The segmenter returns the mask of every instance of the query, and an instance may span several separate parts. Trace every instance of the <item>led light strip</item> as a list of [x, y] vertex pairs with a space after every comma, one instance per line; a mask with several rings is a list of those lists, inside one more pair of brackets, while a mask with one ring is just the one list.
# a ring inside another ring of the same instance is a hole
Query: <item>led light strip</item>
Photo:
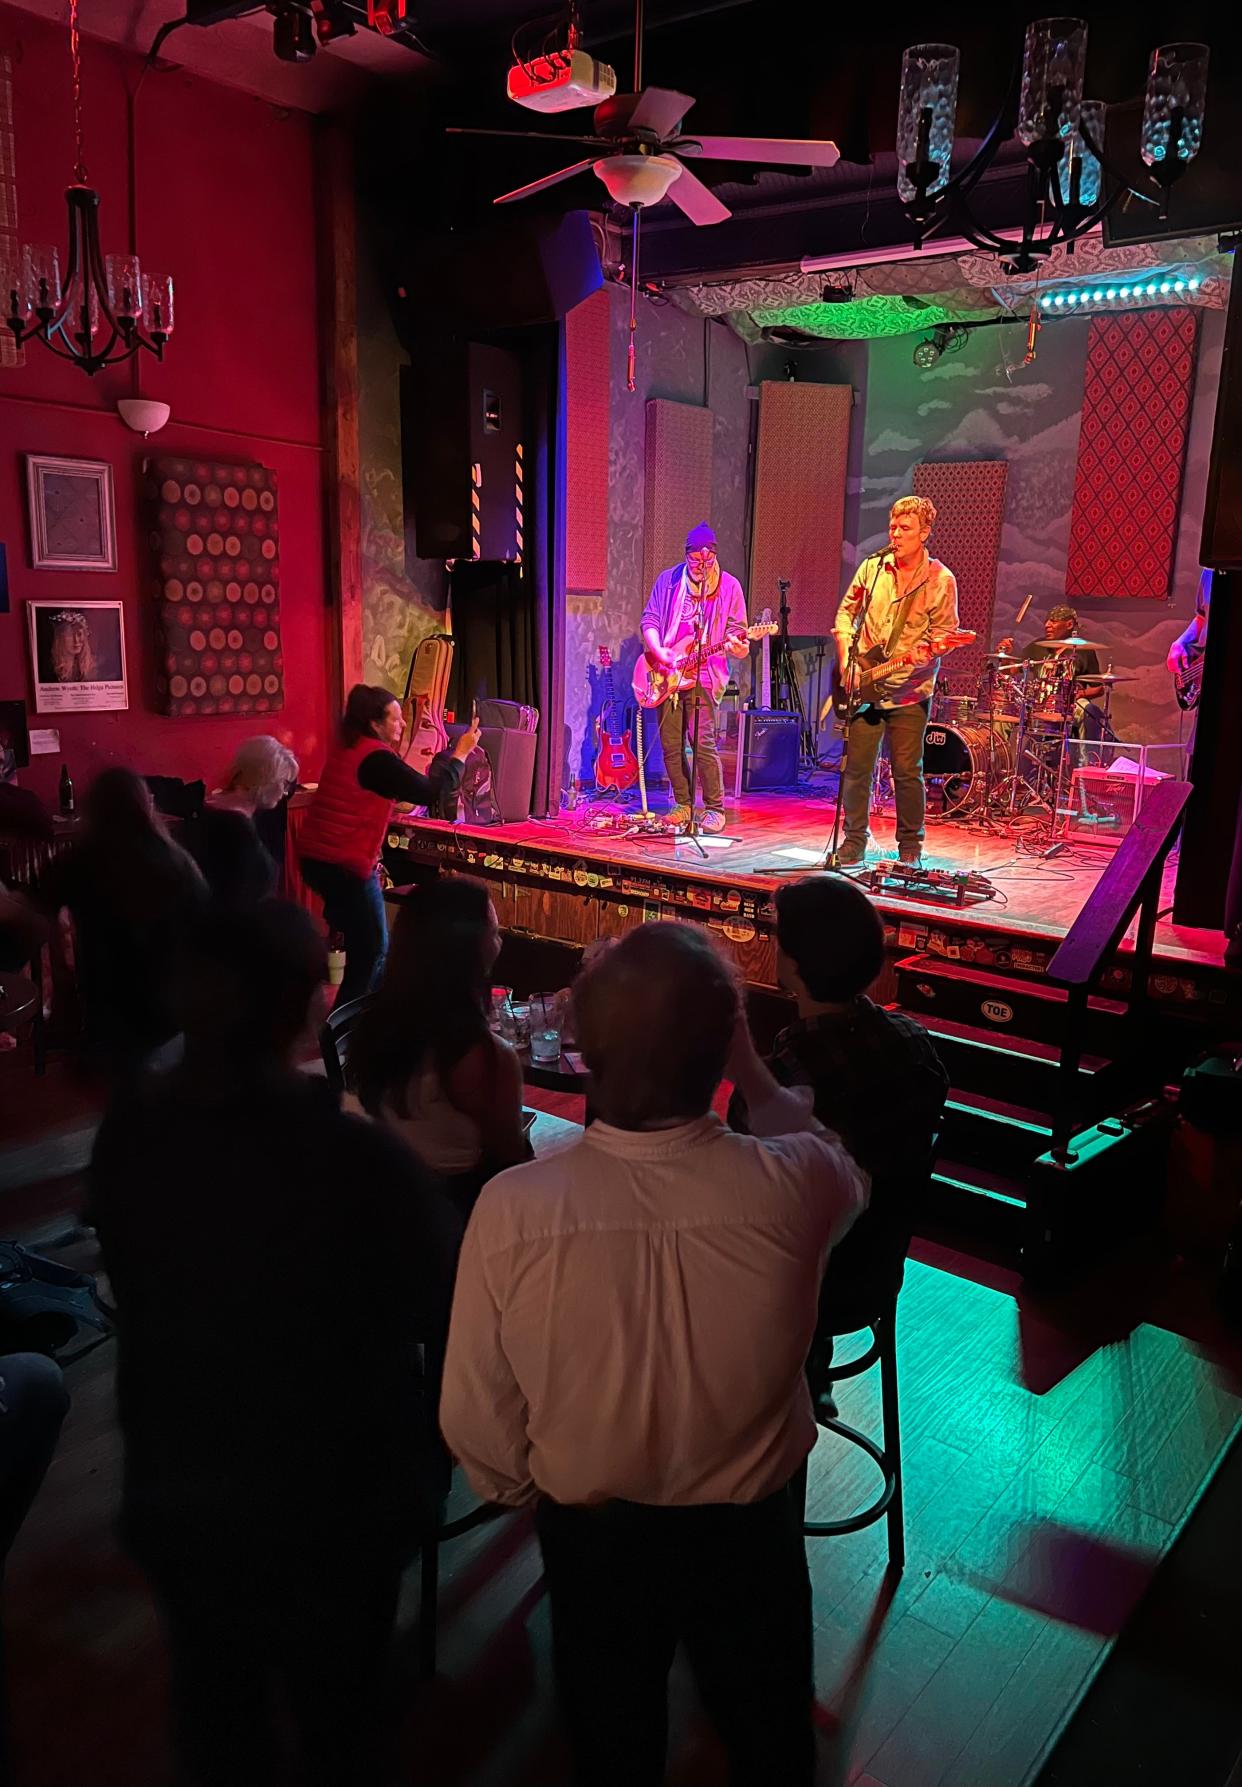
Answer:
[[1042, 311], [1066, 310], [1088, 305], [1126, 303], [1159, 297], [1179, 296], [1199, 290], [1202, 282], [1197, 276], [1189, 278], [1169, 278], [1086, 288], [1080, 291], [1045, 293], [1039, 300]]

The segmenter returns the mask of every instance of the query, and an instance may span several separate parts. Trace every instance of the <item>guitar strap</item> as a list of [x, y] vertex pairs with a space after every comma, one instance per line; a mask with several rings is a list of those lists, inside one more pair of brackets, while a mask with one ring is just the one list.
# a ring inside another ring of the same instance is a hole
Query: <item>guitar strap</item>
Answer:
[[928, 580], [926, 574], [921, 580], [908, 589], [895, 614], [884, 649], [885, 660], [896, 655], [896, 647], [909, 618], [915, 597], [921, 589], [925, 587]]

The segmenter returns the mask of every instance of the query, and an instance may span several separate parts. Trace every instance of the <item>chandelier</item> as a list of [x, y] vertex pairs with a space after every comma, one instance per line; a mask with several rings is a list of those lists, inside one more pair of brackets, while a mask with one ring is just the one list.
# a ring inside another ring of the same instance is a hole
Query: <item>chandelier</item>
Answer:
[[174, 326], [173, 278], [144, 272], [136, 254], [102, 255], [99, 236], [99, 194], [87, 184], [81, 110], [81, 48], [78, 19], [79, 0], [70, 0], [70, 43], [76, 156], [73, 183], [67, 189], [68, 241], [63, 280], [59, 253], [55, 245], [25, 244], [14, 265], [4, 270], [5, 321], [19, 346], [38, 339], [57, 356], [77, 365], [92, 376], [103, 368], [129, 359], [142, 347], [160, 359]]
[[[1083, 97], [1088, 25], [1080, 18], [1035, 20], [1027, 29], [1014, 118], [1013, 87], [995, 123], [965, 167], [951, 174], [959, 73], [959, 50], [946, 44], [922, 44], [907, 49], [903, 58], [897, 132], [898, 192], [913, 228], [915, 248], [952, 219], [952, 230], [983, 250], [1006, 256], [1009, 273], [1033, 273], [1040, 258], [1071, 244], [1095, 228], [1122, 193], [1133, 189], [1106, 166], [1104, 149], [1105, 105]], [[1203, 44], [1175, 42], [1152, 51], [1140, 135], [1140, 154], [1156, 184], [1159, 219], [1166, 221], [1171, 187], [1198, 153], [1202, 140], [1209, 52]], [[1019, 241], [979, 224], [969, 211], [969, 196], [1011, 129], [1025, 148], [1028, 173], [1026, 207]]]

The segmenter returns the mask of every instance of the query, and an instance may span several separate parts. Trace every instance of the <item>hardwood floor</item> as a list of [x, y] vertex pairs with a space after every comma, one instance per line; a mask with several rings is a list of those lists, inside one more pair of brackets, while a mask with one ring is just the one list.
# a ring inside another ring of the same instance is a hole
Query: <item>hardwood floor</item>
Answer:
[[[1033, 1774], [1240, 1423], [1239, 1381], [1203, 1346], [1142, 1320], [1093, 1347], [1076, 1334], [1057, 1371], [1031, 1370], [1030, 1347], [1048, 1345], [1002, 1275], [990, 1286], [963, 1275], [961, 1257], [945, 1256], [948, 1268], [912, 1260], [901, 1305], [899, 1340], [909, 1563], [897, 1582], [886, 1575], [883, 1525], [850, 1538], [807, 1542], [813, 1577], [824, 1787], [1021, 1787]], [[168, 1779], [161, 1639], [141, 1578], [117, 1553], [111, 1530], [118, 1485], [119, 1446], [112, 1415], [110, 1346], [70, 1369], [73, 1402], [59, 1454], [14, 1552], [5, 1589], [11, 1683], [26, 1787], [62, 1787], [75, 1778], [99, 1787], [155, 1787]], [[566, 1778], [552, 1704], [547, 1610], [529, 1518], [514, 1515], [443, 1549], [439, 1679], [408, 1698], [408, 1781], [443, 1787], [556, 1787]], [[722, 1779], [712, 1739], [701, 1730], [690, 1686], [679, 1671], [674, 1682], [670, 1779], [678, 1787], [709, 1787]], [[867, 1466], [825, 1435], [812, 1462], [811, 1512], [843, 1513], [873, 1492]], [[843, 1418], [871, 1431], [878, 1425], [878, 1388], [869, 1375], [841, 1386]], [[411, 1573], [401, 1616], [407, 1632], [417, 1618], [417, 1572]]]

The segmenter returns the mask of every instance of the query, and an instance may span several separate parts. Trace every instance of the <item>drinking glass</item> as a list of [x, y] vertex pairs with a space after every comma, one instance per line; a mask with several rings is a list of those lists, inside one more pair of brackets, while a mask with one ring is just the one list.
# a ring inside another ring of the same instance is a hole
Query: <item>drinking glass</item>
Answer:
[[532, 997], [530, 1004], [530, 1053], [532, 1062], [548, 1066], [559, 1062], [561, 1051], [561, 1004], [557, 995], [537, 995]]

